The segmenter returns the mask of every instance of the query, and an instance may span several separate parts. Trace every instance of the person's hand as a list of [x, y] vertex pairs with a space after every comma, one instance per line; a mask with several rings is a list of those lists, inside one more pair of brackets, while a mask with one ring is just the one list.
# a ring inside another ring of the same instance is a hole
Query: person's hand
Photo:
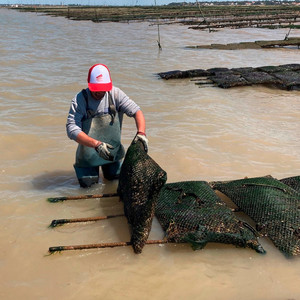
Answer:
[[135, 137], [134, 140], [135, 143], [139, 140], [143, 143], [144, 149], [147, 154], [148, 150], [148, 140], [145, 134], [146, 133], [140, 132], [138, 132]]
[[113, 150], [114, 148], [113, 146], [107, 143], [102, 142], [96, 147], [95, 148], [100, 157], [106, 160], [113, 161], [114, 159], [113, 155], [111, 154], [110, 150]]

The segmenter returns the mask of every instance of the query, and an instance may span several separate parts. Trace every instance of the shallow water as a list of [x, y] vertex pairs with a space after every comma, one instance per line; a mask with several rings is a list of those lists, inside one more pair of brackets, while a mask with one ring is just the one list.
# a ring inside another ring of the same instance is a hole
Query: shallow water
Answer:
[[[94, 223], [66, 225], [55, 229], [48, 229], [51, 219], [89, 217], [122, 213], [123, 207], [117, 198], [85, 200], [51, 204], [46, 201], [47, 197], [115, 192], [118, 183], [105, 181], [87, 190], [79, 189], [72, 166], [77, 145], [66, 137], [64, 128], [71, 98], [85, 86], [88, 67], [96, 63], [109, 65], [115, 85], [121, 88], [141, 106], [146, 118], [150, 145], [149, 153], [168, 174], [168, 182], [187, 180], [224, 180], [269, 175], [280, 178], [299, 175], [300, 164], [299, 147], [300, 91], [289, 92], [263, 86], [243, 87], [225, 90], [211, 87], [200, 88], [190, 80], [162, 81], [155, 73], [178, 69], [260, 66], [299, 63], [299, 49], [225, 51], [185, 49], [187, 45], [249, 41], [284, 38], [288, 30], [246, 29], [226, 29], [212, 33], [197, 31], [178, 25], [160, 26], [162, 51], [157, 51], [157, 27], [144, 23], [108, 23], [76, 22], [65, 19], [0, 9], [1, 38], [0, 43], [0, 121], [1, 127], [0, 142], [0, 226], [0, 264], [1, 268], [0, 299], [121, 299], [296, 299], [300, 299], [300, 259], [285, 259], [266, 237], [259, 239], [267, 251], [266, 255], [228, 245], [210, 244], [200, 251], [194, 251], [187, 245], [146, 245], [141, 255], [135, 255], [130, 247], [75, 251], [46, 256], [50, 246], [126, 241], [130, 238], [127, 222], [124, 217]], [[127, 148], [135, 134], [134, 121], [126, 117], [123, 128], [123, 143]], [[155, 219], [150, 238], [159, 240], [164, 235]], [[291, 36], [300, 36], [300, 30], [292, 30]]]

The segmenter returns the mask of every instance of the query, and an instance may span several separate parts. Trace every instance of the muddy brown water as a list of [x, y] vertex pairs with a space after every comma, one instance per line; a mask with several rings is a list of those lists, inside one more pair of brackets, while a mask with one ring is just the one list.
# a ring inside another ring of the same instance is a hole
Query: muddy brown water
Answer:
[[[188, 180], [226, 180], [271, 174], [278, 179], [300, 174], [299, 138], [300, 91], [289, 92], [262, 86], [237, 88], [226, 90], [211, 87], [199, 88], [190, 80], [164, 81], [154, 75], [159, 72], [178, 69], [260, 66], [299, 63], [299, 49], [225, 51], [201, 49], [186, 50], [186, 45], [236, 42], [283, 38], [287, 30], [247, 29], [234, 30], [226, 29], [213, 33], [192, 31], [181, 25], [160, 26], [162, 52], [157, 49], [157, 28], [146, 23], [108, 23], [76, 22], [65, 19], [1, 9], [0, 74], [0, 120], [1, 126], [0, 163], [0, 226], [0, 264], [1, 268], [0, 299], [121, 299], [300, 299], [300, 258], [286, 259], [267, 238], [259, 239], [267, 251], [267, 255], [260, 255], [252, 250], [236, 248], [230, 245], [210, 244], [202, 250], [194, 251], [187, 245], [146, 245], [141, 255], [135, 255], [130, 247], [65, 252], [47, 257], [47, 251], [50, 246], [128, 241], [130, 236], [126, 219], [122, 217], [88, 224], [72, 224], [54, 229], [47, 228], [52, 219], [88, 217], [122, 213], [123, 207], [117, 198], [83, 200], [52, 204], [45, 200], [49, 197], [115, 192], [117, 182], [103, 182], [88, 190], [79, 189], [72, 167], [76, 145], [66, 137], [65, 123], [71, 98], [85, 86], [88, 68], [95, 63], [104, 63], [110, 67], [114, 84], [122, 89], [143, 108], [147, 121], [150, 154], [168, 174], [168, 182]], [[126, 118], [123, 129], [123, 143], [127, 148], [135, 133], [133, 120]], [[150, 238], [159, 240], [164, 235], [155, 219]], [[290, 35], [299, 36], [300, 31], [293, 30]]]

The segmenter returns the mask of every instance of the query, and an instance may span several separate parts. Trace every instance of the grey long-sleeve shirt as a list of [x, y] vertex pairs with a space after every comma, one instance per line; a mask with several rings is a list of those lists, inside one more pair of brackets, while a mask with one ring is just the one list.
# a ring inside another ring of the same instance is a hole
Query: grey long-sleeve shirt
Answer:
[[[87, 111], [86, 102], [81, 91], [72, 99], [66, 125], [67, 134], [69, 138], [76, 141], [78, 135], [82, 130], [82, 122], [87, 116]], [[133, 117], [140, 108], [137, 104], [126, 95], [123, 91], [118, 88], [113, 86], [111, 93], [112, 97], [114, 103], [119, 116], [120, 126], [122, 126], [123, 114], [125, 113], [128, 117]], [[109, 112], [109, 97], [107, 92], [101, 100], [95, 100], [91, 95], [89, 89], [87, 89], [88, 99], [88, 109], [94, 111], [97, 115], [106, 114]]]

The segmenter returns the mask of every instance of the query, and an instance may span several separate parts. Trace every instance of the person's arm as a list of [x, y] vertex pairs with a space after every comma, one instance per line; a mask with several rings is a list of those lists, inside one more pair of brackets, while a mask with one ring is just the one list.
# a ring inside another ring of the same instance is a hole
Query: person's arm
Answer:
[[70, 108], [66, 126], [67, 132], [69, 138], [84, 146], [90, 147], [95, 149], [99, 155], [101, 157], [106, 160], [113, 161], [113, 157], [110, 152], [110, 151], [115, 148], [111, 145], [95, 139], [89, 136], [82, 131], [82, 120], [86, 112], [85, 101], [81, 93], [79, 93], [72, 101]]
[[132, 100], [121, 90], [118, 88], [114, 87], [114, 93], [113, 93], [116, 104], [118, 111], [124, 113], [128, 116], [134, 118], [135, 120], [137, 131], [134, 141], [140, 140], [143, 144], [146, 152], [148, 151], [148, 140], [146, 136], [146, 124], [145, 120], [144, 115], [139, 106]]
[[86, 112], [86, 103], [82, 94], [82, 92], [80, 92], [73, 98], [70, 107], [69, 113], [67, 118], [66, 129], [68, 137], [73, 140], [82, 144], [85, 145], [85, 142], [80, 139], [79, 137], [78, 142], [77, 139], [78, 135], [83, 133], [82, 130], [82, 120], [84, 119]]
[[140, 110], [138, 110], [134, 116], [136, 124], [137, 132], [139, 133], [147, 135], [146, 134], [146, 125], [144, 116], [142, 111]]
[[97, 139], [92, 138], [86, 134], [82, 131], [77, 135], [76, 142], [77, 142], [82, 145], [89, 147], [95, 148], [102, 143], [100, 142], [102, 141], [95, 140]]
[[76, 142], [77, 142], [82, 145], [93, 148], [98, 152], [99, 156], [106, 160], [113, 161], [114, 159], [110, 151], [115, 148], [113, 146], [107, 143], [102, 142], [98, 140], [94, 139], [90, 137], [82, 131], [77, 135]]
[[137, 133], [135, 139], [135, 141], [139, 140], [143, 143], [145, 151], [148, 152], [148, 140], [146, 136], [146, 128], [145, 119], [143, 114], [141, 110], [138, 110], [134, 116], [136, 124], [137, 129]]

